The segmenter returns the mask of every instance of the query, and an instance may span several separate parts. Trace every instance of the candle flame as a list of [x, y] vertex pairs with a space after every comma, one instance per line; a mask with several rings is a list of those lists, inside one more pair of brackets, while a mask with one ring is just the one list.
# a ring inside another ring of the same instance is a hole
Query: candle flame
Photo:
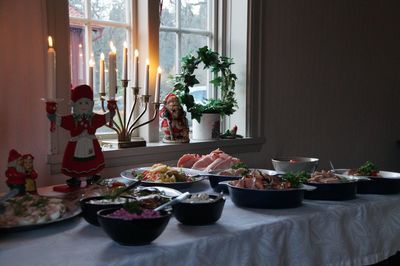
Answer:
[[112, 53], [116, 53], [116, 48], [113, 43], [114, 42], [110, 41], [110, 48]]
[[137, 57], [139, 56], [139, 52], [136, 48], [134, 52], [136, 58]]
[[162, 73], [162, 70], [160, 66], [157, 68], [157, 73], [160, 74]]
[[124, 48], [128, 48], [128, 44], [125, 40], [123, 44]]
[[53, 41], [51, 36], [48, 36], [48, 45], [49, 47], [53, 47]]
[[151, 64], [149, 63], [149, 59], [146, 59], [146, 65], [147, 65]]
[[82, 44], [79, 44], [78, 47], [81, 48], [82, 48]]
[[105, 60], [105, 56], [104, 53], [101, 53], [100, 58], [101, 60]]
[[95, 65], [95, 63], [93, 59], [90, 59], [89, 62], [89, 67], [94, 67]]

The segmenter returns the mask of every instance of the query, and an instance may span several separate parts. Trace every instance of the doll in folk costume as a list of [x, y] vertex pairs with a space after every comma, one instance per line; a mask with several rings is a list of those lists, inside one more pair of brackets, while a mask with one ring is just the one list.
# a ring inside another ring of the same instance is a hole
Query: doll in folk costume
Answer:
[[161, 124], [161, 128], [164, 134], [163, 141], [164, 142], [168, 143], [172, 142], [185, 143], [189, 142], [189, 131], [188, 122], [186, 117], [186, 113], [183, 109], [178, 98], [175, 94], [169, 93], [165, 98], [163, 103], [164, 105], [160, 112], [160, 116], [162, 119]]
[[90, 86], [85, 85], [81, 85], [71, 89], [72, 114], [63, 116], [59, 116], [55, 114], [48, 115], [50, 121], [55, 121], [56, 125], [70, 131], [70, 138], [65, 149], [62, 165], [62, 173], [70, 177], [67, 181], [68, 187], [80, 187], [81, 177], [89, 178], [95, 175], [105, 167], [104, 158], [100, 145], [95, 135], [96, 130], [112, 120], [114, 111], [103, 114], [93, 113], [93, 92]]
[[26, 154], [22, 156], [25, 175], [25, 192], [32, 194], [37, 194], [37, 191], [36, 180], [38, 176], [37, 172], [34, 170], [33, 165], [33, 161], [34, 157], [30, 154]]

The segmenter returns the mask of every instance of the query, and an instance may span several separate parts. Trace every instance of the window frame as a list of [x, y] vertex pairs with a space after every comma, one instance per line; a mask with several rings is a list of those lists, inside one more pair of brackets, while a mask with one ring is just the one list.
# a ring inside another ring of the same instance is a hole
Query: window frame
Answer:
[[[262, 38], [260, 34], [261, 11], [262, 1], [250, 0], [241, 0], [247, 2], [248, 9], [247, 20], [247, 40], [246, 85], [246, 104], [245, 108], [246, 118], [246, 137], [243, 139], [196, 142], [192, 141], [188, 144], [182, 145], [169, 145], [159, 142], [155, 143], [149, 142], [147, 147], [129, 149], [105, 150], [104, 154], [107, 164], [105, 174], [118, 168], [146, 163], [176, 160], [182, 153], [205, 153], [218, 147], [232, 154], [251, 153], [259, 152], [265, 142], [264, 131], [262, 124], [262, 105], [261, 101], [263, 92], [261, 88], [263, 84], [259, 68], [261, 51], [262, 47], [260, 45]], [[55, 3], [59, 1], [46, 0], [48, 9], [49, 35], [55, 36], [56, 41], [57, 59], [57, 97], [69, 98], [69, 76], [69, 35], [65, 36], [69, 29], [68, 0], [64, 0], [62, 5]], [[57, 129], [55, 133], [50, 134], [50, 147], [47, 161], [50, 168], [50, 174], [60, 174], [64, 146], [69, 139], [68, 132]], [[219, 21], [221, 16], [232, 17], [230, 5], [237, 0], [228, 0], [226, 1], [214, 1], [219, 13]], [[224, 40], [223, 27], [230, 27], [225, 24], [218, 23], [218, 33], [214, 41], [225, 42], [229, 48], [229, 36]], [[133, 32], [132, 44], [136, 47], [138, 40], [136, 34], [140, 33]], [[132, 10], [137, 10], [139, 0], [132, 0]], [[65, 113], [69, 110], [66, 105], [60, 106], [60, 113]], [[218, 52], [229, 55], [229, 49], [224, 51], [219, 47]], [[133, 18], [133, 26], [139, 24]], [[159, 13], [153, 10], [153, 15]]]

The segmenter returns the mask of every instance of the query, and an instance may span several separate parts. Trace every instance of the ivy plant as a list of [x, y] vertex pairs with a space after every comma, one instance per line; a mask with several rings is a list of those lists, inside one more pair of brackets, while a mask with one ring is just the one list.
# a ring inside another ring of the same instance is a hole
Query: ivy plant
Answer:
[[[230, 68], [232, 64], [234, 64], [232, 59], [221, 55], [205, 46], [200, 48], [194, 53], [186, 56], [182, 58], [181, 72], [172, 78], [173, 84], [173, 93], [177, 95], [182, 104], [186, 106], [187, 111], [191, 113], [192, 119], [196, 119], [199, 123], [203, 113], [219, 113], [221, 116], [233, 114], [236, 110], [237, 106], [237, 102], [235, 98], [235, 87], [237, 78]], [[204, 69], [210, 69], [213, 77], [210, 83], [220, 90], [220, 97], [216, 99], [205, 99], [200, 103], [195, 103], [193, 95], [190, 94], [190, 88], [199, 83], [194, 74], [194, 70], [198, 69], [200, 63], [204, 64]]]

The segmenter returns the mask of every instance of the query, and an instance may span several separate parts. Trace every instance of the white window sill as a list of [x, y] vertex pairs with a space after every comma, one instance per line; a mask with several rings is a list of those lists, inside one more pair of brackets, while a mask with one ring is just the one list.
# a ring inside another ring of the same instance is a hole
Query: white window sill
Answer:
[[[264, 138], [245, 138], [241, 139], [208, 141], [192, 141], [186, 144], [147, 143], [147, 147], [142, 147], [103, 151], [106, 163], [106, 168], [125, 166], [130, 167], [135, 167], [135, 165], [148, 164], [167, 161], [178, 160], [183, 154], [188, 153], [206, 154], [215, 149], [220, 148], [227, 153], [238, 155], [242, 153], [257, 152], [261, 150], [262, 145], [264, 142]], [[63, 154], [57, 154], [55, 155], [48, 155], [47, 162], [50, 166], [50, 174], [60, 174], [61, 165]]]

